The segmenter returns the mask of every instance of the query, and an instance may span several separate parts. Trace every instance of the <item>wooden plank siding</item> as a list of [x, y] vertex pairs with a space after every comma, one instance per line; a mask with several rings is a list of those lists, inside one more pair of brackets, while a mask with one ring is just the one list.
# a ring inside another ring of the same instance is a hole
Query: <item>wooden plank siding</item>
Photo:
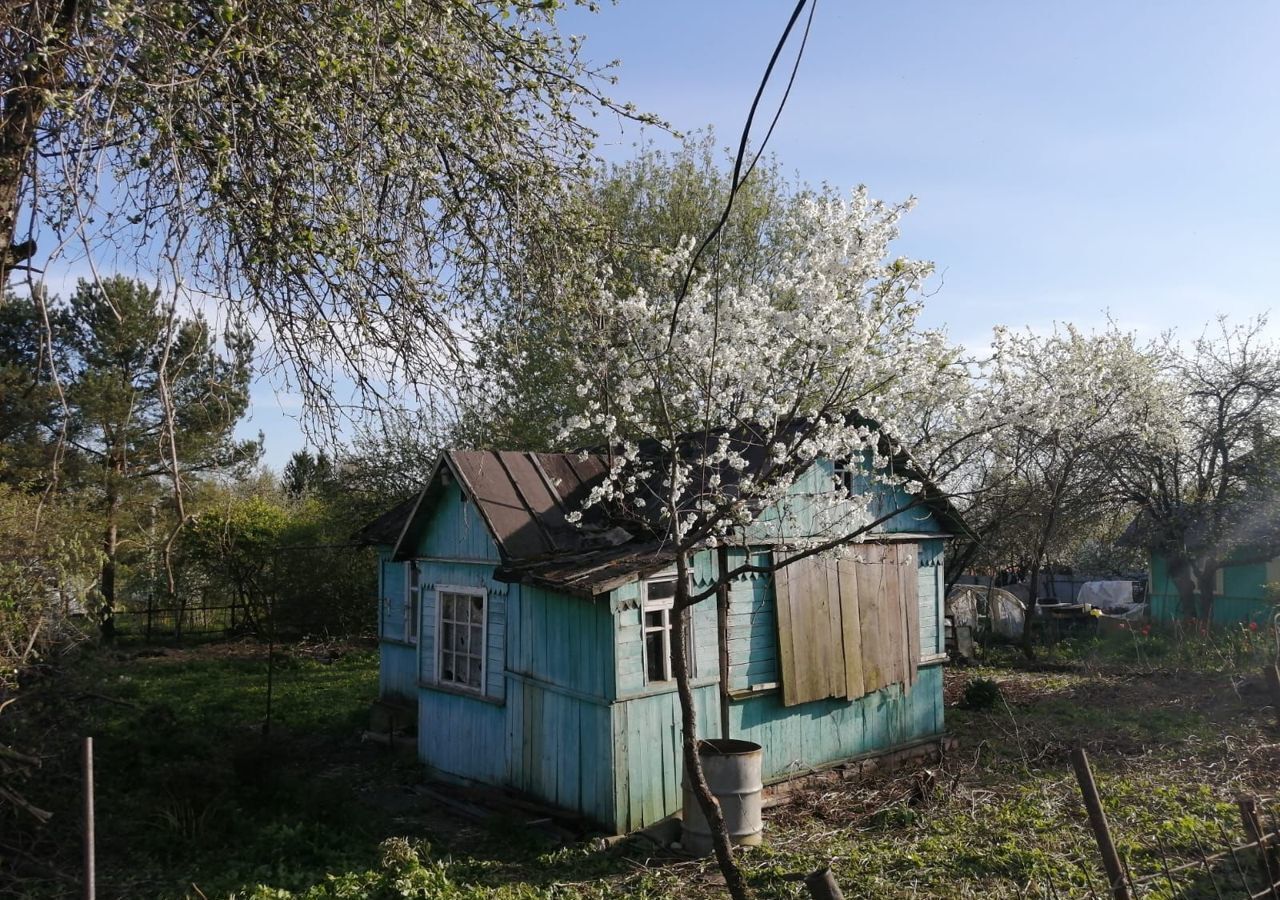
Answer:
[[945, 598], [944, 541], [940, 539], [927, 539], [919, 542], [918, 561], [918, 588], [921, 656], [939, 655], [945, 652], [945, 635], [939, 624], [944, 620]]
[[379, 695], [380, 699], [404, 702], [413, 702], [417, 695], [417, 654], [414, 646], [383, 641], [379, 645]]
[[[1265, 585], [1273, 580], [1274, 568], [1269, 572], [1266, 562], [1228, 564], [1222, 568], [1222, 593], [1215, 597], [1211, 620], [1213, 625], [1224, 626], [1254, 622], [1266, 625], [1271, 615], [1274, 603], [1266, 597]], [[1149, 591], [1151, 615], [1155, 619], [1170, 622], [1182, 619], [1178, 590], [1169, 574], [1166, 561], [1162, 556], [1153, 554], [1150, 558], [1150, 582]]]
[[[419, 708], [419, 757], [433, 773], [443, 777], [510, 786], [548, 803], [579, 811], [609, 826], [613, 821], [613, 777], [610, 702], [615, 690], [614, 623], [608, 604], [570, 597], [530, 586], [496, 581], [493, 576], [501, 557], [478, 511], [456, 484], [444, 485], [412, 554], [418, 562], [423, 593], [418, 648], [404, 647], [414, 660], [413, 673]], [[484, 692], [475, 696], [435, 683], [437, 586], [477, 587], [486, 590], [486, 646]], [[403, 563], [388, 563], [385, 572], [387, 582], [403, 604]], [[391, 669], [404, 677], [394, 661]]]
[[380, 554], [379, 571], [381, 588], [380, 597], [382, 601], [380, 619], [382, 626], [381, 637], [391, 640], [404, 641], [405, 563], [390, 560], [387, 554]]
[[379, 695], [381, 699], [412, 702], [417, 695], [417, 648], [404, 642], [404, 563], [390, 561], [390, 548], [380, 548], [378, 556]]
[[[920, 668], [917, 688], [905, 692], [898, 684], [854, 700], [828, 699], [796, 708], [783, 705], [780, 693], [767, 692], [730, 703], [732, 737], [757, 742], [763, 747], [764, 780], [776, 781], [858, 756], [940, 734], [944, 729], [941, 665], [934, 664]], [[674, 693], [660, 693], [613, 705], [613, 741], [615, 749], [615, 828], [622, 833], [650, 825], [681, 809], [680, 718], [678, 699]], [[694, 688], [699, 734], [714, 734], [718, 728], [719, 694], [714, 684]]]
[[[578, 811], [615, 831], [628, 831], [665, 818], [681, 806], [680, 712], [674, 682], [646, 683], [639, 584], [631, 583], [591, 601], [530, 585], [495, 581], [494, 573], [503, 560], [479, 510], [457, 484], [441, 481], [399, 553], [417, 560], [423, 589], [417, 646], [403, 641], [405, 566], [382, 553], [379, 566], [381, 690], [416, 695], [419, 715], [418, 753], [424, 765], [442, 777], [508, 786], [555, 805]], [[728, 720], [732, 737], [756, 741], [765, 748], [765, 778], [773, 780], [942, 731], [941, 669], [934, 664], [920, 668], [915, 690], [873, 676], [861, 655], [852, 666], [841, 641], [868, 628], [897, 645], [897, 659], [931, 657], [941, 640], [942, 540], [924, 539], [895, 590], [917, 598], [911, 609], [887, 601], [897, 618], [848, 610], [843, 600], [846, 575], [834, 566], [807, 572], [806, 592], [824, 597], [804, 634], [792, 641], [792, 654], [819, 646], [824, 692], [850, 694], [788, 707], [780, 690], [783, 655], [778, 641], [780, 608], [772, 575], [755, 573], [734, 579], [727, 592]], [[436, 610], [439, 586], [477, 587], [486, 591], [484, 692], [474, 694], [436, 683]], [[691, 624], [695, 707], [701, 736], [718, 735], [722, 725], [716, 600], [713, 596], [693, 608]], [[778, 517], [776, 527], [803, 527], [804, 491], [829, 489], [830, 468], [815, 467], [798, 487], [797, 515]], [[716, 575], [715, 552], [703, 550], [691, 560], [695, 588], [708, 586]], [[888, 523], [887, 529], [918, 535], [940, 531], [937, 524], [914, 513]], [[745, 550], [730, 550], [730, 567], [746, 560]], [[768, 550], [757, 550], [756, 562], [765, 562]]]
[[[940, 733], [944, 729], [940, 665], [919, 667], [917, 684], [909, 691], [900, 684], [885, 685], [856, 699], [834, 698], [788, 707], [776, 687], [779, 682], [778, 604], [772, 576], [758, 573], [738, 577], [730, 583], [728, 621], [730, 688], [736, 694], [728, 709], [732, 737], [759, 742], [765, 749], [765, 779], [777, 780], [827, 764]], [[644, 683], [638, 585], [633, 583], [613, 590], [608, 601], [614, 607], [618, 702], [612, 704], [613, 788], [614, 826], [620, 833], [643, 827], [678, 811], [680, 804], [680, 713], [674, 686], [661, 690]], [[911, 643], [920, 656], [933, 656], [936, 645], [937, 619], [942, 588], [941, 541], [926, 540], [902, 573], [917, 587], [918, 605], [910, 618], [900, 607], [899, 647]], [[715, 648], [716, 620], [714, 598], [693, 609], [696, 676], [694, 691], [700, 735], [715, 736], [720, 730], [720, 699]], [[710, 578], [713, 571], [700, 567], [711, 553], [694, 556], [695, 587]], [[729, 550], [729, 567], [740, 565], [747, 558], [741, 549]], [[913, 621], [916, 632], [914, 642], [904, 629]], [[755, 562], [767, 562], [767, 553], [757, 552]], [[850, 682], [849, 668], [842, 668], [846, 688]]]
[[921, 654], [921, 614], [918, 595], [920, 583], [918, 556], [914, 543], [860, 544], [848, 556], [839, 559], [817, 556], [802, 559], [777, 571], [777, 636], [784, 703], [791, 706], [832, 697], [854, 699], [888, 684], [904, 683], [909, 689], [914, 683]]

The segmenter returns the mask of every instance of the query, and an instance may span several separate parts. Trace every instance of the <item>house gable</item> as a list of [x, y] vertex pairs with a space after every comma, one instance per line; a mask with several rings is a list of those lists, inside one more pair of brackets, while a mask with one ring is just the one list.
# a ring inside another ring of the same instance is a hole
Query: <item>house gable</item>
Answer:
[[445, 457], [437, 466], [407, 520], [393, 551], [393, 559], [427, 558], [499, 564], [501, 559], [496, 541], [477, 505], [464, 488]]
[[[913, 497], [901, 484], [888, 484], [872, 479], [862, 467], [850, 473], [848, 486], [853, 496], [860, 498], [859, 503], [846, 506], [831, 503], [831, 493], [838, 491], [835, 462], [822, 458], [808, 468], [792, 485], [787, 499], [765, 510], [747, 530], [745, 544], [775, 543], [821, 536], [835, 538], [857, 530], [866, 517], [873, 521], [889, 516], [886, 520], [875, 525], [867, 535], [935, 535], [942, 537], [957, 532], [959, 525], [945, 505], [921, 495]], [[861, 501], [869, 494], [871, 500], [864, 509]]]

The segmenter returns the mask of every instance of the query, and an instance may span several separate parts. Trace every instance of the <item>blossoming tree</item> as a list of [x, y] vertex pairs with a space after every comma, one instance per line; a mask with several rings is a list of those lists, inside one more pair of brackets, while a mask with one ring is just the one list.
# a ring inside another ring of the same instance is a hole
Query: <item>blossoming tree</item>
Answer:
[[993, 366], [983, 388], [985, 417], [992, 427], [988, 464], [972, 518], [981, 532], [991, 561], [1019, 560], [1029, 572], [1028, 612], [1023, 632], [1023, 651], [1032, 657], [1040, 573], [1076, 535], [1119, 506], [1121, 498], [1113, 487], [1120, 457], [1141, 441], [1155, 448], [1171, 433], [1172, 422], [1161, 396], [1159, 355], [1133, 335], [1112, 327], [1089, 335], [1068, 324], [1047, 334], [997, 328], [993, 337]]
[[1162, 392], [1148, 402], [1170, 421], [1163, 430], [1148, 430], [1122, 454], [1116, 472], [1118, 491], [1140, 510], [1135, 535], [1148, 550], [1165, 556], [1184, 616], [1206, 622], [1212, 619], [1218, 572], [1228, 563], [1265, 562], [1280, 554], [1280, 530], [1274, 511], [1280, 492], [1280, 348], [1269, 338], [1266, 318], [1233, 325], [1223, 318], [1187, 346], [1170, 345], [1163, 348]]
[[[774, 570], [813, 553], [836, 552], [889, 516], [869, 506], [869, 497], [836, 490], [804, 500], [817, 527], [794, 528], [788, 497], [817, 459], [866, 460], [865, 477], [903, 487], [917, 504], [922, 486], [893, 434], [920, 430], [911, 424], [923, 407], [936, 405], [940, 391], [957, 389], [965, 380], [951, 377], [959, 361], [941, 333], [919, 327], [920, 287], [932, 268], [926, 263], [889, 256], [900, 218], [911, 204], [885, 205], [858, 189], [848, 200], [831, 192], [815, 193], [789, 210], [785, 228], [796, 238], [770, 274], [746, 283], [719, 277], [715, 266], [683, 287], [693, 246], [688, 242], [654, 255], [670, 279], [671, 289], [619, 288], [619, 278], [602, 278], [588, 308], [572, 325], [578, 351], [575, 370], [584, 411], [566, 421], [565, 440], [602, 441], [610, 448], [611, 472], [586, 503], [606, 506], [611, 518], [642, 522], [673, 551], [677, 572], [672, 654], [682, 714], [684, 760], [694, 792], [712, 830], [716, 855], [733, 897], [747, 896], [717, 804], [708, 789], [700, 766], [685, 637], [690, 608], [745, 571]], [[697, 548], [746, 543], [746, 527], [767, 510], [782, 511], [770, 523], [775, 551], [767, 568], [759, 560], [717, 574], [712, 584], [693, 592], [687, 555]]]

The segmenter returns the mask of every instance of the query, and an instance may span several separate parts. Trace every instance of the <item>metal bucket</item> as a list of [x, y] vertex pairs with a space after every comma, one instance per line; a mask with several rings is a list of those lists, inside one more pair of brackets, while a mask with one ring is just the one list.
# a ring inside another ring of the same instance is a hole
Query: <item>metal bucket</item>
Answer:
[[[699, 755], [704, 774], [711, 792], [719, 801], [729, 836], [733, 844], [753, 846], [762, 843], [762, 771], [763, 751], [760, 745], [749, 741], [726, 739], [711, 739], [699, 741]], [[688, 854], [705, 857], [713, 852], [710, 828], [686, 777], [684, 781], [683, 831], [682, 846]]]

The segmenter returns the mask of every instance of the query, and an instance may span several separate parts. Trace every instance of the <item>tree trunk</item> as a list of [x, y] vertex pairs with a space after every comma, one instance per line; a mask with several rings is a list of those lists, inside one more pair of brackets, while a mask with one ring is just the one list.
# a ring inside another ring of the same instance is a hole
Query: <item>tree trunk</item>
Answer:
[[99, 614], [99, 626], [102, 639], [107, 642], [113, 641], [116, 635], [115, 618], [117, 561], [118, 553], [118, 515], [121, 502], [118, 491], [118, 474], [113, 463], [107, 474], [106, 509], [106, 525], [103, 540], [103, 558], [100, 589], [102, 604]]
[[116, 565], [118, 549], [118, 527], [115, 517], [116, 501], [112, 499], [108, 514], [108, 521], [103, 540], [103, 548], [104, 558], [101, 569], [101, 587], [102, 604], [99, 614], [100, 637], [109, 642], [115, 639]]
[[682, 554], [677, 556], [677, 582], [675, 604], [676, 621], [672, 625], [671, 641], [673, 671], [677, 685], [682, 725], [682, 747], [686, 777], [710, 827], [713, 846], [719, 868], [725, 879], [727, 889], [734, 900], [747, 900], [750, 896], [745, 880], [733, 859], [731, 843], [720, 805], [711, 792], [705, 778], [699, 757], [696, 715], [688, 668], [688, 649], [685, 641], [690, 614], [687, 564]]
[[1190, 562], [1180, 554], [1170, 554], [1167, 563], [1170, 578], [1179, 592], [1179, 611], [1182, 617], [1190, 621], [1195, 621], [1198, 617], [1198, 608], [1196, 600], [1196, 585], [1191, 573]]
[[1211, 622], [1215, 597], [1216, 577], [1219, 566], [1212, 563], [1207, 563], [1202, 567], [1197, 586], [1199, 603], [1197, 611], [1199, 619], [1203, 624], [1207, 625]]
[[1029, 661], [1034, 661], [1036, 657], [1034, 645], [1034, 634], [1038, 605], [1038, 584], [1041, 570], [1039, 563], [1034, 563], [1030, 569], [1027, 605], [1025, 610], [1021, 644], [1024, 656]]
[[[30, 173], [39, 124], [44, 116], [50, 97], [61, 85], [66, 76], [67, 37], [79, 13], [80, 0], [64, 0], [50, 4], [28, 4], [25, 17], [5, 25], [7, 36], [23, 35], [22, 48], [14, 47], [9, 58], [19, 60], [19, 71], [3, 72], [2, 81], [9, 86], [0, 117], [0, 289], [4, 286], [13, 267], [32, 257], [36, 249], [34, 239], [15, 241], [24, 183]], [[17, 14], [7, 3], [6, 12]]]

